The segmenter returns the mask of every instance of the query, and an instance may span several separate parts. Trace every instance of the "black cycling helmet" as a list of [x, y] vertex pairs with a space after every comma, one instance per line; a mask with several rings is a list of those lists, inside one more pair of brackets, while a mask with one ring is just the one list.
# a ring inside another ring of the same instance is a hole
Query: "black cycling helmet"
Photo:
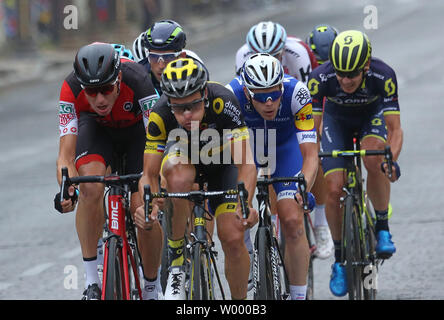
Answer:
[[120, 62], [119, 53], [115, 51], [113, 46], [111, 44], [103, 43], [94, 43], [81, 47], [75, 57], [74, 65], [73, 63], [75, 75], [79, 82], [84, 86], [101, 86], [110, 83], [116, 79], [120, 70]]
[[162, 91], [166, 96], [176, 98], [183, 98], [189, 96], [194, 93], [205, 88], [207, 81], [207, 72], [201, 63], [190, 58], [180, 58], [169, 63], [164, 70], [161, 77], [161, 82], [160, 82]]
[[178, 51], [182, 51], [186, 44], [186, 36], [182, 28], [179, 24], [174, 21], [170, 20], [163, 20], [153, 24], [145, 33], [143, 37], [143, 46], [149, 50], [157, 50], [168, 51], [170, 50], [178, 52]]
[[310, 47], [319, 63], [321, 64], [329, 59], [329, 50], [332, 43], [338, 33], [337, 29], [331, 26], [324, 24], [315, 26], [307, 38], [306, 42]]

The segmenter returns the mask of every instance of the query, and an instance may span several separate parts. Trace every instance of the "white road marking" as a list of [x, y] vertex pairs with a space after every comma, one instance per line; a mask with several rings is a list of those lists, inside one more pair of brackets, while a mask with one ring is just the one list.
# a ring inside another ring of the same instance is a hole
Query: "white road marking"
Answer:
[[52, 262], [47, 262], [49, 263], [45, 263], [39, 264], [31, 268], [24, 271], [21, 275], [22, 277], [35, 276], [39, 274], [49, 268], [56, 264]]

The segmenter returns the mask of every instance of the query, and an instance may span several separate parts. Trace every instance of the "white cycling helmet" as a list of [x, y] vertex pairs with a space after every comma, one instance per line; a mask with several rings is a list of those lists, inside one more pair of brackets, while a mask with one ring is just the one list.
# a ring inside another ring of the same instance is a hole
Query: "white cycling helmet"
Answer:
[[148, 56], [148, 50], [145, 49], [143, 45], [143, 37], [145, 33], [145, 31], [144, 31], [134, 40], [133, 45], [133, 54], [136, 61], [137, 62], [141, 61], [142, 60]]
[[278, 85], [282, 83], [284, 78], [284, 71], [282, 65], [279, 60], [269, 54], [263, 53], [258, 53], [250, 56], [246, 61], [243, 67], [241, 74], [242, 79], [245, 86], [249, 89], [260, 89], [269, 88]]
[[266, 22], [261, 22], [251, 28], [248, 33], [246, 38], [246, 42], [249, 47], [251, 51], [258, 53], [268, 53], [272, 55], [278, 54], [283, 48], [285, 44], [287, 36], [285, 29], [279, 24], [271, 21]]

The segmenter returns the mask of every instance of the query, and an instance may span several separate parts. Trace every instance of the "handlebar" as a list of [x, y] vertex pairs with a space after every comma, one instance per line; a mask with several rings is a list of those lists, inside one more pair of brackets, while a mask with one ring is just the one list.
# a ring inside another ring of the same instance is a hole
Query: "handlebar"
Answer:
[[342, 157], [350, 157], [354, 158], [355, 157], [372, 156], [383, 155], [388, 167], [388, 174], [390, 179], [392, 177], [392, 173], [393, 157], [390, 146], [386, 145], [384, 150], [334, 150], [331, 152], [319, 152], [318, 157], [331, 157], [335, 158]]
[[85, 176], [69, 177], [69, 175], [67, 167], [63, 167], [61, 170], [61, 178], [60, 193], [61, 195], [60, 200], [61, 202], [65, 200], [69, 199], [68, 189], [71, 185], [75, 184], [86, 183], [102, 183], [106, 186], [119, 185], [127, 185], [136, 183], [140, 180], [141, 174], [116, 175], [100, 176], [95, 175], [89, 176]]
[[248, 193], [243, 182], [239, 182], [237, 189], [231, 189], [223, 191], [193, 191], [181, 193], [177, 193], [161, 192], [151, 193], [149, 184], [144, 186], [145, 215], [146, 222], [150, 221], [148, 217], [152, 210], [152, 204], [151, 206], [152, 199], [157, 198], [176, 198], [189, 200], [195, 202], [203, 201], [206, 199], [217, 196], [234, 195], [239, 195], [240, 199], [241, 206], [243, 218], [245, 219], [249, 216], [248, 197]]
[[[263, 186], [267, 186], [271, 184], [278, 183], [283, 183], [294, 182], [298, 184], [299, 193], [301, 194], [303, 201], [303, 207], [304, 211], [308, 211], [309, 209], [308, 198], [307, 186], [304, 174], [299, 172], [298, 176], [294, 177], [286, 177], [264, 178], [258, 178], [256, 184], [258, 187]], [[295, 199], [296, 201], [296, 197], [295, 195]]]

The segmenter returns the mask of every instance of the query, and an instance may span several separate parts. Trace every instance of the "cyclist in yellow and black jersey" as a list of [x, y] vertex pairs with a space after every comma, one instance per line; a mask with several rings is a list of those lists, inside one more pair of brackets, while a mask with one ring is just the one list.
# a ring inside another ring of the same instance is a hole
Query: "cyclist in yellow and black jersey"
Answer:
[[[249, 194], [249, 203], [252, 203], [256, 181], [256, 170], [249, 142], [249, 134], [236, 98], [232, 92], [220, 84], [207, 82], [207, 70], [197, 61], [187, 58], [171, 61], [162, 73], [161, 83], [163, 95], [151, 112], [147, 129], [147, 138], [145, 150], [143, 175], [139, 183], [139, 190], [143, 190], [144, 184], [149, 184], [154, 192], [158, 192], [158, 180], [160, 173], [165, 178], [167, 192], [190, 192], [200, 175], [208, 183], [208, 191], [232, 189], [236, 187], [238, 181], [243, 181]], [[257, 223], [257, 211], [251, 207], [249, 219], [243, 219], [236, 198], [232, 196], [224, 196], [208, 201], [216, 220], [217, 232], [225, 254], [225, 273], [233, 299], [245, 299], [247, 295], [247, 287], [249, 271], [249, 255], [243, 239], [244, 231]], [[172, 199], [171, 229], [168, 236], [169, 252], [173, 254], [165, 295], [166, 299], [185, 299], [184, 284], [185, 276], [182, 251], [187, 220], [191, 212], [188, 200]], [[144, 210], [142, 206], [136, 210], [136, 223], [143, 228], [149, 227], [144, 218]], [[152, 216], [157, 213], [157, 204], [154, 200]]]

